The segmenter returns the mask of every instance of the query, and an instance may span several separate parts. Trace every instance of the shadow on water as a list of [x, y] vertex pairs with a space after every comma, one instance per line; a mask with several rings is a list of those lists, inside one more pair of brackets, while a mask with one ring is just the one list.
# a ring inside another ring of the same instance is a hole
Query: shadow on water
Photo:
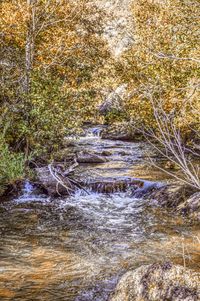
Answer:
[[[0, 300], [25, 301], [41, 300], [50, 301], [60, 300], [75, 301], [107, 301], [116, 284], [118, 279], [126, 270], [157, 261], [170, 260], [176, 263], [183, 264], [183, 247], [185, 256], [186, 266], [200, 270], [200, 237], [198, 225], [193, 225], [183, 219], [155, 206], [151, 206], [148, 200], [137, 199], [132, 197], [129, 192], [109, 194], [90, 193], [89, 195], [79, 191], [76, 195], [68, 198], [51, 199], [43, 195], [36, 195], [27, 182], [24, 193], [20, 198], [0, 203], [0, 232], [1, 236], [0, 247]], [[89, 139], [84, 137], [77, 143], [76, 148], [85, 147], [98, 151], [109, 149], [111, 153], [109, 161], [102, 165], [98, 164], [90, 168], [90, 174], [107, 175], [113, 175], [114, 172], [121, 176], [132, 175], [138, 166], [142, 166], [141, 158], [143, 151], [139, 144], [103, 141], [90, 135]], [[83, 173], [88, 171], [88, 166], [81, 166]]]

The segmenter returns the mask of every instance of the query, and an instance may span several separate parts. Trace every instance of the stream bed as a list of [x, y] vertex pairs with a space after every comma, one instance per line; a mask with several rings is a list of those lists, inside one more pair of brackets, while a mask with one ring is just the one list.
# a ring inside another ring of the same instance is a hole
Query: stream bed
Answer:
[[[109, 194], [90, 192], [79, 190], [71, 197], [50, 198], [45, 195], [35, 194], [30, 185], [26, 184], [23, 195], [17, 198], [0, 202], [0, 300], [25, 301], [62, 301], [108, 301], [110, 295], [113, 291], [120, 276], [129, 269], [133, 269], [145, 264], [161, 261], [169, 261], [190, 267], [196, 270], [200, 270], [200, 233], [198, 224], [193, 224], [179, 216], [174, 216], [171, 212], [152, 205], [146, 200], [134, 198], [129, 191]], [[151, 181], [166, 182], [171, 180], [162, 173], [147, 166], [145, 162], [146, 154], [152, 151], [143, 143], [135, 143], [100, 139], [98, 128], [88, 130], [87, 135], [79, 139], [71, 146], [72, 150], [78, 152], [84, 149], [101, 153], [107, 151], [107, 162], [98, 164], [80, 164], [79, 173], [88, 178], [96, 176], [106, 177], [129, 176]]]

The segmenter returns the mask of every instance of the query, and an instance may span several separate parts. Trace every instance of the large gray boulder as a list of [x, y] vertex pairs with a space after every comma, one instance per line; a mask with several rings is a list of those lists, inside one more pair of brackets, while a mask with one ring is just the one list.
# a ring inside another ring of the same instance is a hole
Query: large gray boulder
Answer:
[[135, 270], [127, 272], [121, 279], [118, 284], [114, 294], [109, 301], [196, 301], [200, 300], [200, 274], [198, 273], [178, 265], [174, 265], [170, 263], [166, 263], [162, 264], [157, 263], [152, 265], [142, 266]]
[[200, 193], [195, 188], [185, 185], [178, 183], [173, 184], [165, 185], [159, 187], [158, 185], [151, 188], [154, 189], [149, 189], [144, 192], [146, 193], [136, 191], [134, 195], [136, 197], [142, 197], [145, 199], [153, 199], [157, 201], [160, 206], [173, 209], [175, 213], [184, 215], [188, 217], [192, 221], [200, 221]]

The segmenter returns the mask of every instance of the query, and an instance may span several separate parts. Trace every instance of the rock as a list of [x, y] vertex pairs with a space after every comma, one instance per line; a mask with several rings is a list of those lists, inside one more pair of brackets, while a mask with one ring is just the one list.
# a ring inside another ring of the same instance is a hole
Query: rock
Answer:
[[119, 154], [118, 155], [122, 156], [126, 156], [130, 155], [130, 152], [121, 151], [117, 153]]
[[81, 152], [77, 154], [77, 162], [80, 163], [103, 163], [107, 162], [107, 159], [99, 155], [93, 153], [85, 152]]
[[173, 208], [174, 212], [180, 214], [187, 216], [192, 220], [200, 220], [200, 192], [196, 192], [196, 189], [186, 185], [176, 184], [172, 184], [168, 185], [151, 185], [145, 189], [136, 190], [133, 195], [135, 197], [139, 197], [139, 198], [143, 197], [145, 199], [155, 199], [160, 206], [168, 208]]
[[112, 154], [113, 153], [107, 150], [103, 150], [105, 151], [102, 151], [101, 155], [104, 156], [111, 156]]
[[110, 301], [179, 301], [196, 301], [200, 300], [200, 274], [188, 269], [178, 265], [174, 265], [170, 263], [165, 263], [161, 264], [157, 263], [152, 265], [142, 266], [135, 270], [127, 272], [121, 279], [118, 284], [115, 291], [114, 295], [111, 297]]
[[196, 220], [200, 220], [200, 192], [198, 192], [194, 194], [185, 201], [178, 206], [177, 208], [177, 212], [179, 212], [188, 216], [192, 219]]
[[116, 140], [129, 141], [141, 140], [142, 136], [140, 131], [135, 128], [134, 125], [124, 122], [122, 123], [117, 123], [104, 129], [101, 134], [101, 137], [104, 139]]
[[177, 184], [175, 183], [176, 184], [171, 184], [163, 186], [153, 190], [147, 191], [147, 192], [144, 196], [144, 198], [149, 199], [153, 199], [157, 200], [160, 205], [164, 207], [175, 208], [176, 208], [194, 193], [197, 192], [192, 188], [186, 185]]
[[143, 180], [143, 185], [141, 185], [138, 189], [134, 191], [132, 196], [136, 198], [143, 198], [147, 199], [147, 196], [151, 194], [152, 194], [157, 191], [163, 187], [163, 184], [160, 182], [155, 182], [151, 181]]
[[51, 171], [48, 167], [42, 167], [36, 169], [37, 176], [37, 180], [38, 180], [40, 186], [44, 188], [50, 196], [70, 195], [73, 191], [74, 193], [75, 188], [67, 178], [60, 174], [53, 176], [54, 172], [53, 171], [53, 175]]
[[105, 100], [100, 106], [99, 108], [99, 112], [101, 115], [105, 115], [112, 111], [119, 112], [123, 111], [123, 102], [126, 92], [127, 85], [123, 84], [124, 85], [119, 86], [115, 91], [110, 93]]
[[128, 190], [129, 189], [133, 192], [140, 188], [144, 186], [144, 182], [142, 180], [128, 177], [101, 177], [89, 181], [88, 183], [85, 183], [85, 186], [91, 190], [95, 192], [102, 193], [107, 193], [124, 192]]

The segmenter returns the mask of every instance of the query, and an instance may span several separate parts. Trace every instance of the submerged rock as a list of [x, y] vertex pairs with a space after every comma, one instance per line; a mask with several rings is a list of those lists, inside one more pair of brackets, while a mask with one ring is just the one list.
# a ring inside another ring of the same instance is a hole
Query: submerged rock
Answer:
[[166, 263], [162, 264], [157, 263], [152, 265], [142, 266], [135, 270], [127, 272], [120, 280], [117, 286], [114, 294], [110, 301], [179, 301], [196, 301], [200, 300], [200, 274], [188, 269], [178, 265], [174, 265], [170, 263]]
[[112, 152], [107, 150], [103, 150], [105, 151], [102, 151], [101, 155], [104, 156], [111, 156], [112, 154]]
[[76, 159], [78, 163], [103, 163], [107, 162], [107, 159], [100, 155], [93, 153], [85, 152], [81, 152], [77, 154], [77, 158]]

